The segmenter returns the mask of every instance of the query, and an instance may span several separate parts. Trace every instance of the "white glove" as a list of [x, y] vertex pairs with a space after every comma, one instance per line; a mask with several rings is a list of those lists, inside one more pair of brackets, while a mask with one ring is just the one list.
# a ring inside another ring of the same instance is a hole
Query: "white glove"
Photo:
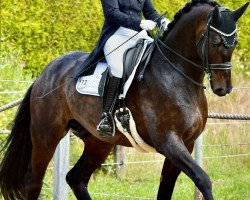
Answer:
[[155, 28], [156, 24], [157, 23], [150, 20], [141, 20], [140, 27], [145, 30], [153, 30]]
[[170, 20], [166, 18], [163, 18], [161, 21], [161, 26], [162, 26], [164, 31], [166, 31], [168, 27], [168, 25], [170, 22]]

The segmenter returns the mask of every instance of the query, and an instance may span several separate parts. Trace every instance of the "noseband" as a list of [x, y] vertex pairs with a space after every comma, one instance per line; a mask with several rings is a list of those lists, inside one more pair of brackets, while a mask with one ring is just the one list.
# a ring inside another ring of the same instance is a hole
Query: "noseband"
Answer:
[[[165, 48], [169, 50], [176, 55], [196, 67], [203, 71], [203, 72], [208, 74], [208, 77], [210, 81], [211, 74], [211, 70], [230, 70], [232, 67], [231, 62], [227, 62], [215, 64], [210, 64], [209, 61], [208, 57], [209, 39], [209, 32], [210, 30], [214, 31], [219, 34], [222, 39], [223, 43], [223, 45], [227, 48], [234, 46], [236, 38], [237, 27], [232, 33], [228, 34], [227, 34], [217, 29], [210, 24], [211, 20], [211, 14], [208, 19], [208, 22], [205, 30], [198, 42], [196, 43], [197, 49], [201, 44], [201, 53], [203, 61], [203, 66], [201, 66], [185, 57], [180, 54], [167, 45], [160, 39], [160, 35], [162, 35], [163, 31], [162, 26], [159, 30], [155, 38], [154, 37], [154, 42], [157, 48], [161, 54], [169, 64], [172, 67], [181, 74], [196, 85], [201, 87], [205, 89], [206, 88], [204, 85], [197, 82], [188, 76], [186, 74], [176, 67], [174, 65], [166, 56], [162, 51], [158, 43], [158, 42]], [[234, 40], [232, 45], [227, 44], [227, 41], [223, 38], [225, 37], [229, 37], [234, 35], [235, 34]], [[226, 8], [221, 8], [224, 9]]]
[[[231, 62], [227, 62], [216, 64], [211, 64], [209, 63], [208, 54], [209, 40], [208, 42], [209, 36], [209, 30], [210, 30], [214, 31], [219, 34], [222, 39], [223, 43], [223, 45], [227, 48], [233, 47], [227, 44], [226, 40], [223, 40], [224, 37], [222, 36], [229, 37], [235, 34], [236, 36], [237, 29], [235, 29], [232, 33], [228, 34], [225, 33], [217, 29], [210, 24], [210, 20], [209, 18], [208, 23], [205, 32], [206, 33], [203, 33], [200, 39], [197, 43], [196, 46], [202, 45], [201, 51], [201, 55], [203, 56], [204, 67], [204, 71], [209, 75], [209, 78], [211, 74], [211, 70], [230, 70], [232, 67]], [[234, 41], [233, 44], [235, 43], [236, 37], [234, 37]]]

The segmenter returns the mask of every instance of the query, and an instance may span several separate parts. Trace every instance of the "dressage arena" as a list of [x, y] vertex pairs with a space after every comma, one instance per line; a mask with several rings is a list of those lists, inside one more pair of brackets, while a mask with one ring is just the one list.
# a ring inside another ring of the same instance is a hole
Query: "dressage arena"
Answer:
[[[207, 89], [208, 105], [210, 117], [215, 117], [215, 119], [209, 118], [205, 130], [197, 143], [193, 157], [201, 164], [212, 180], [215, 199], [250, 199], [249, 181], [250, 151], [250, 107], [249, 103], [250, 93], [250, 87], [236, 87], [232, 93], [226, 97], [219, 98], [212, 94], [211, 90]], [[131, 148], [124, 148], [120, 146], [116, 148], [115, 161], [111, 155], [99, 170], [93, 176], [90, 182], [89, 189], [94, 199], [154, 199], [157, 193], [161, 170], [163, 162], [163, 156], [151, 153], [146, 154], [137, 152]], [[81, 141], [71, 134], [68, 134], [59, 146], [54, 159], [50, 164], [45, 177], [43, 188], [41, 195], [41, 199], [75, 199], [72, 194], [65, 184], [64, 175], [70, 167], [74, 164], [81, 154], [83, 146]], [[173, 195], [173, 199], [192, 199], [195, 189], [193, 184], [189, 178], [182, 173], [176, 184], [175, 191]], [[5, 112], [14, 112], [22, 97], [25, 91], [0, 91], [0, 95], [5, 97], [9, 96], [9, 104], [5, 105], [1, 103], [0, 114], [2, 120]], [[10, 130], [1, 130], [0, 143], [4, 140]], [[211, 115], [216, 112], [223, 113], [229, 113], [234, 115]], [[17, 81], [12, 84], [22, 84]], [[216, 119], [221, 117], [231, 119]], [[11, 80], [5, 80], [5, 82], [11, 82]], [[199, 199], [198, 195], [195, 199]]]

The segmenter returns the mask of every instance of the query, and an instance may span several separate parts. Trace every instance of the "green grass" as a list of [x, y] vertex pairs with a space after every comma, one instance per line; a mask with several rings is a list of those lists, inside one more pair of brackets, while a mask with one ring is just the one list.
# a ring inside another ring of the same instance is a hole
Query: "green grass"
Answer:
[[232, 163], [232, 161], [227, 161], [227, 159], [221, 159], [223, 160], [219, 162], [217, 161], [211, 161], [214, 163], [211, 163], [212, 167], [210, 167], [206, 170], [210, 176], [212, 180], [213, 184], [213, 191], [214, 195], [216, 198], [215, 199], [221, 200], [225, 200], [229, 199], [234, 200], [246, 200], [250, 199], [250, 186], [249, 184], [250, 176], [249, 161], [248, 164], [244, 163], [244, 160], [247, 159], [249, 160], [250, 157], [246, 158], [238, 158], [233, 161], [239, 163], [235, 164], [237, 163]]
[[[105, 174], [100, 172], [92, 176], [89, 186], [89, 190], [94, 200], [98, 200], [105, 199], [109, 200], [141, 199], [155, 199], [157, 192], [159, 182], [162, 163], [146, 163], [142, 164], [130, 164], [126, 165], [126, 176], [119, 178], [112, 174]], [[214, 159], [204, 159], [204, 168], [211, 178], [213, 185], [213, 193], [216, 200], [250, 200], [250, 190], [249, 179], [250, 181], [249, 155], [248, 157]], [[194, 193], [194, 184], [183, 172], [179, 177], [177, 181], [173, 196], [173, 200], [192, 200]], [[140, 160], [147, 160], [162, 159], [161, 156], [149, 154], [141, 154], [127, 149], [127, 161]], [[51, 199], [52, 189], [47, 190], [43, 190], [44, 199]], [[48, 177], [45, 181], [47, 185], [52, 185], [51, 176], [51, 172], [48, 172]], [[69, 199], [74, 200], [75, 198], [70, 190]]]
[[[125, 178], [120, 180], [113, 177], [112, 176], [98, 175], [90, 182], [89, 189], [91, 193], [106, 194], [112, 194], [111, 196], [93, 195], [94, 199], [118, 199], [117, 196], [112, 197], [112, 195], [120, 195], [119, 199], [130, 199], [122, 196], [130, 196], [131, 198], [140, 197], [146, 199], [155, 199], [158, 187], [160, 175], [160, 168], [159, 164], [142, 164], [142, 167], [135, 165], [131, 167], [132, 169], [127, 168], [127, 171], [131, 170]], [[215, 199], [226, 200], [234, 200], [238, 199], [245, 200], [250, 199], [250, 187], [249, 182], [250, 178], [249, 157], [244, 158], [210, 159], [204, 161], [204, 168], [211, 178], [213, 185], [213, 192]], [[182, 173], [178, 179], [173, 196], [173, 200], [186, 199], [186, 200], [193, 199], [194, 191], [194, 185], [188, 177]], [[131, 171], [138, 171], [137, 168], [145, 168], [139, 172], [141, 173], [134, 173]]]

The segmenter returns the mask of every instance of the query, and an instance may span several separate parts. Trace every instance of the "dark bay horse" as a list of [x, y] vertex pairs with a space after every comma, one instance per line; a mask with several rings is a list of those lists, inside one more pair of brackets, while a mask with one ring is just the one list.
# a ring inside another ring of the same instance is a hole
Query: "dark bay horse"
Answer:
[[[138, 132], [145, 142], [154, 147], [157, 151], [165, 156], [165, 160], [162, 172], [157, 199], [171, 199], [174, 186], [177, 178], [181, 171], [191, 178], [206, 200], [213, 200], [211, 181], [207, 174], [195, 163], [190, 154], [193, 149], [195, 140], [202, 132], [205, 126], [208, 114], [207, 103], [202, 84], [205, 72], [209, 74], [211, 87], [214, 93], [220, 96], [226, 95], [232, 90], [231, 77], [231, 67], [230, 60], [237, 41], [236, 22], [246, 10], [248, 3], [235, 11], [231, 11], [219, 6], [214, 2], [202, 0], [189, 3], [175, 15], [175, 18], [161, 38], [155, 40], [156, 47], [144, 75], [144, 79], [140, 82], [134, 81], [127, 95], [126, 104], [131, 111], [135, 120]], [[42, 185], [42, 181], [47, 167], [59, 142], [70, 129], [83, 140], [85, 147], [82, 155], [74, 167], [68, 172], [66, 179], [77, 199], [91, 199], [87, 187], [91, 175], [105, 160], [114, 146], [118, 145], [131, 146], [124, 135], [117, 131], [114, 138], [103, 138], [96, 131], [96, 127], [101, 117], [101, 98], [77, 93], [75, 89], [76, 78], [64, 84], [76, 71], [79, 66], [79, 60], [84, 60], [88, 54], [81, 52], [72, 52], [56, 59], [49, 64], [28, 91], [15, 118], [12, 131], [2, 152], [4, 156], [0, 166], [0, 188], [1, 194], [6, 200], [21, 199], [34, 200], [38, 198]], [[58, 89], [42, 98], [38, 98], [55, 88]]]

